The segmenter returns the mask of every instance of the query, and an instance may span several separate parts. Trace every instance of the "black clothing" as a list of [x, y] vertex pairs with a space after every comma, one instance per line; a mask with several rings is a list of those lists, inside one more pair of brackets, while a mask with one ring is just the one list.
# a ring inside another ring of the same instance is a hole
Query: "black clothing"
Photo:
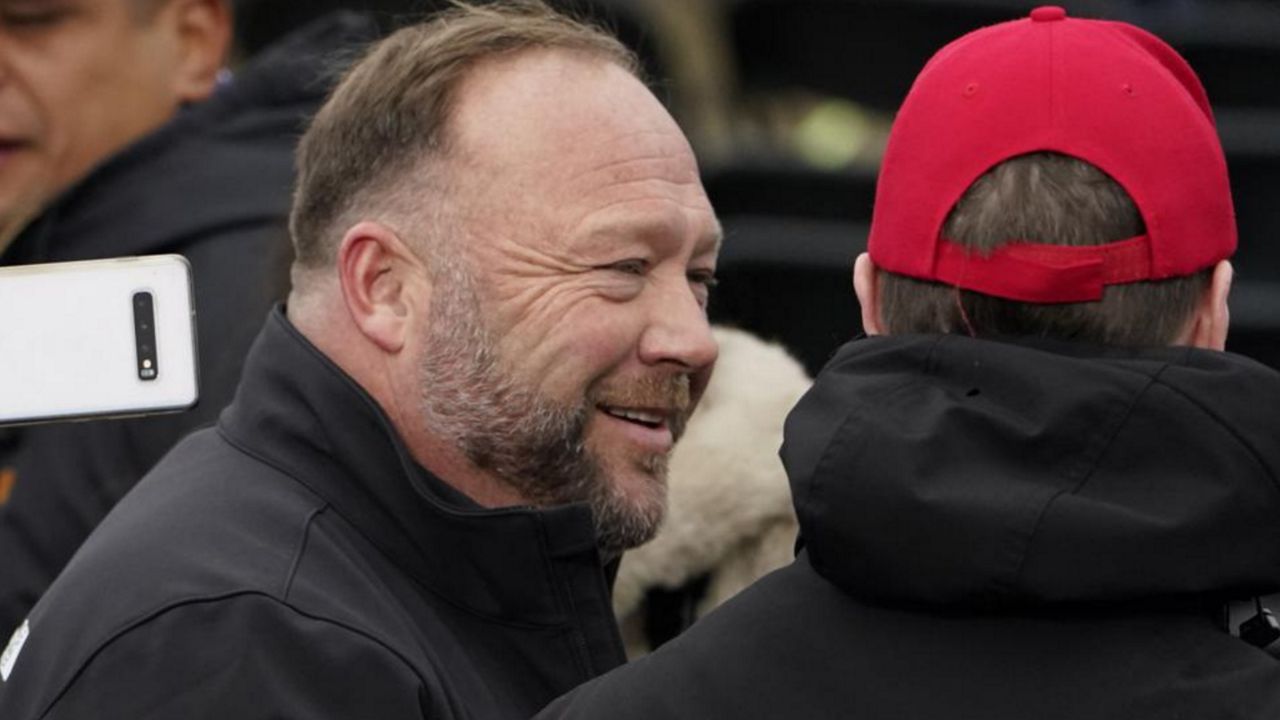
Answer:
[[993, 341], [954, 336], [906, 336], [859, 340], [842, 349], [788, 419], [782, 456], [792, 484], [804, 548], [796, 561], [736, 597], [660, 650], [559, 700], [541, 717], [562, 718], [1018, 718], [1280, 718], [1280, 662], [1220, 629], [1217, 617], [1227, 598], [1274, 592], [1280, 584], [1280, 374], [1239, 356], [1181, 348], [1135, 351], [1036, 341]]
[[559, 694], [624, 660], [587, 506], [481, 510], [416, 464], [375, 402], [275, 312], [250, 353], [240, 390], [215, 429], [200, 431], [179, 444], [110, 514], [30, 614], [30, 634], [7, 683], [0, 683], [0, 718], [102, 718], [525, 718]]
[[322, 100], [332, 51], [369, 36], [370, 25], [354, 16], [339, 16], [312, 27], [264, 55], [206, 102], [185, 110], [172, 122], [113, 157], [62, 196], [0, 256], [0, 264], [12, 265], [158, 253], [181, 253], [192, 263], [199, 338], [200, 398], [195, 410], [181, 414], [141, 419], [111, 420], [0, 430], [0, 472], [15, 480], [9, 501], [0, 505], [0, 638], [13, 629], [102, 517], [177, 440], [194, 428], [210, 423], [232, 397], [244, 355], [268, 310], [285, 288], [289, 251], [286, 230], [293, 171], [293, 148], [305, 118]]

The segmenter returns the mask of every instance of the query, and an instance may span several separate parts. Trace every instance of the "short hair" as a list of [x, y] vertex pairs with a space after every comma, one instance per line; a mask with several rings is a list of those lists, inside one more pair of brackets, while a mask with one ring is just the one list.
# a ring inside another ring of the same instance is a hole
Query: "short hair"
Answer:
[[371, 48], [342, 78], [301, 139], [297, 155], [298, 178], [289, 225], [295, 252], [295, 268], [314, 269], [333, 264], [342, 234], [356, 213], [369, 212], [415, 173], [430, 173], [429, 165], [448, 157], [449, 121], [457, 89], [471, 67], [483, 59], [537, 49], [580, 51], [599, 56], [639, 77], [639, 63], [634, 54], [611, 35], [590, 24], [556, 12], [539, 0], [507, 0], [485, 5], [456, 3], [422, 23], [400, 29]]
[[[1211, 277], [1212, 269], [1182, 277], [1107, 286], [1101, 300], [1093, 302], [1050, 304], [1018, 302], [881, 270], [879, 281], [881, 321], [888, 333], [968, 333], [974, 335], [1034, 336], [1130, 347], [1171, 345], [1190, 318]], [[1119, 184], [1095, 166], [1076, 158], [1049, 152], [1039, 152], [1013, 158], [994, 167], [974, 182], [953, 208], [944, 225], [943, 235], [972, 252], [988, 253], [1013, 240], [1064, 246], [1089, 246], [1110, 243], [1145, 233], [1145, 224], [1133, 200]]]

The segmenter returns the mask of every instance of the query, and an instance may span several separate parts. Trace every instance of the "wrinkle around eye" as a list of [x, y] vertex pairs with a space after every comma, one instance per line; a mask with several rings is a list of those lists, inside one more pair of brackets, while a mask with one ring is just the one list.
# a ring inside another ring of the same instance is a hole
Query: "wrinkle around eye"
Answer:
[[592, 288], [607, 299], [617, 301], [630, 300], [640, 295], [644, 288], [648, 267], [647, 263], [640, 261], [627, 261], [594, 268], [597, 272], [592, 273], [591, 282]]
[[705, 311], [709, 306], [712, 294], [710, 286], [703, 284], [695, 283], [691, 285], [691, 290], [699, 306]]
[[628, 259], [600, 266], [600, 269], [608, 270], [618, 272], [626, 275], [641, 276], [647, 274], [650, 264], [648, 260], [641, 258], [628, 258]]

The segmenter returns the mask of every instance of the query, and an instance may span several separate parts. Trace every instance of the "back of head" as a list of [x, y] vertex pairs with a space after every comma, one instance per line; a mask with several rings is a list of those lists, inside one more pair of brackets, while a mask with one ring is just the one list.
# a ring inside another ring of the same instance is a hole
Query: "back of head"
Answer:
[[[1207, 269], [1188, 276], [1106, 286], [1099, 301], [1075, 303], [1027, 303], [889, 272], [881, 277], [881, 314], [888, 333], [966, 332], [987, 335], [1029, 335], [1123, 346], [1159, 346], [1173, 343], [1209, 282]], [[1031, 243], [1075, 247], [1094, 246], [1121, 241], [1146, 233], [1142, 217], [1129, 195], [1113, 180], [1088, 162], [1055, 153], [1033, 153], [1005, 161], [986, 173], [966, 191], [943, 225], [943, 235], [970, 253], [989, 255], [1015, 238]]]
[[342, 79], [301, 140], [298, 152], [298, 179], [290, 227], [295, 248], [294, 289], [300, 291], [313, 271], [331, 267], [344, 232], [356, 219], [382, 213], [408, 214], [420, 222], [425, 219], [417, 209], [439, 206], [443, 194], [451, 136], [448, 125], [457, 91], [470, 67], [485, 59], [537, 49], [572, 50], [596, 55], [636, 74], [638, 65], [633, 54], [617, 40], [591, 26], [556, 12], [538, 0], [514, 0], [484, 5], [457, 4], [421, 24], [403, 28], [374, 46]]
[[868, 251], [880, 270], [880, 319], [887, 332], [966, 332], [976, 335], [1032, 335], [1125, 346], [1168, 345], [1178, 338], [1208, 285], [1209, 269], [1233, 253], [1237, 239], [1225, 164], [1206, 96], [1190, 67], [1168, 46], [1148, 33], [1122, 23], [1069, 19], [1059, 8], [1038, 8], [1030, 18], [975, 31], [938, 52], [917, 79], [895, 123], [881, 173]]

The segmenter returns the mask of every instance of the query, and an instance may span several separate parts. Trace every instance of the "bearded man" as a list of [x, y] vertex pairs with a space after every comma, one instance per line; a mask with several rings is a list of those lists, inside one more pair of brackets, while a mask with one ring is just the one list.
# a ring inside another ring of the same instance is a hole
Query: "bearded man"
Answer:
[[526, 718], [558, 694], [623, 661], [608, 595], [607, 567], [620, 552], [651, 537], [663, 513], [665, 460], [705, 384], [717, 352], [704, 314], [721, 235], [688, 144], [669, 115], [636, 77], [634, 58], [614, 39], [529, 1], [456, 8], [382, 41], [348, 72], [303, 137], [291, 227], [297, 256], [288, 308], [273, 312], [248, 358], [236, 400], [214, 428], [183, 442], [116, 508], [34, 610], [5, 653], [0, 716], [13, 719], [81, 717]]

